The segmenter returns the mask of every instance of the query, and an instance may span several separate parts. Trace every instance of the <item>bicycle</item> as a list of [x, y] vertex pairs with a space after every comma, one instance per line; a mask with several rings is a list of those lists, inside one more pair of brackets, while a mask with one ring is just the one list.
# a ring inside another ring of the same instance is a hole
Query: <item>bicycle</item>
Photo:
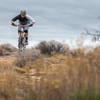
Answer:
[[20, 27], [19, 26], [21, 27], [21, 31], [18, 39], [18, 46], [19, 52], [23, 52], [26, 48], [26, 44], [27, 46], [25, 39], [25, 35], [24, 28], [25, 26], [30, 27], [32, 26], [28, 25], [17, 25], [15, 24], [16, 27]]
[[21, 52], [25, 50], [26, 46], [25, 37], [23, 27], [25, 26], [21, 25], [20, 28], [21, 26], [21, 34], [20, 32], [21, 36], [20, 34], [18, 40], [18, 46], [20, 52], [21, 50]]

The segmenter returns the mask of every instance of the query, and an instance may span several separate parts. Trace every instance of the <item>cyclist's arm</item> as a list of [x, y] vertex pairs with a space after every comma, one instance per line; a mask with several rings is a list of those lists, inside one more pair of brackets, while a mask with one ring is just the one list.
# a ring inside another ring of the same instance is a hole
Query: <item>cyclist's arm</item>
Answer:
[[19, 15], [15, 17], [11, 20], [11, 23], [13, 23], [19, 19]]
[[17, 26], [15, 25], [17, 24], [13, 23], [19, 19], [19, 15], [15, 17], [11, 20], [11, 24], [14, 26]]
[[35, 21], [31, 16], [27, 15], [27, 17], [29, 21], [30, 24], [35, 24], [36, 22]]

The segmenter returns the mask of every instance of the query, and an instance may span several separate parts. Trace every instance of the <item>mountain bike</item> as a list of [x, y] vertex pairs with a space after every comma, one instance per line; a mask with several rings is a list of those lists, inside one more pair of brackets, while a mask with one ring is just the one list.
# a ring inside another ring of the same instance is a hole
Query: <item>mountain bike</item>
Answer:
[[32, 27], [30, 25], [17, 25], [15, 24], [16, 27], [19, 27], [20, 26], [21, 30], [20, 34], [18, 38], [18, 46], [19, 52], [23, 52], [25, 50], [27, 43], [26, 45], [25, 36], [24, 27], [27, 26], [28, 27]]
[[24, 51], [26, 47], [25, 36], [25, 34], [23, 28], [25, 26], [21, 25], [20, 28], [21, 26], [21, 33], [20, 34], [22, 35], [19, 35], [18, 42], [18, 47], [20, 52]]

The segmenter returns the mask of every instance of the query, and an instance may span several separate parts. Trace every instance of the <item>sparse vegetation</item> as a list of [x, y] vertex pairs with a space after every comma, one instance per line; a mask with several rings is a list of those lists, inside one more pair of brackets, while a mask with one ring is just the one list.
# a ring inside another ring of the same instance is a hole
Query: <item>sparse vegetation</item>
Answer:
[[9, 44], [4, 44], [0, 45], [0, 56], [9, 55], [12, 53], [10, 52], [15, 52], [17, 49], [11, 45]]
[[[42, 50], [40, 45], [39, 45], [34, 49], [32, 49], [26, 50], [24, 54], [22, 52], [21, 54], [17, 56], [17, 60], [13, 61], [8, 60], [8, 62], [6, 61], [0, 61], [0, 100], [99, 100], [100, 98], [100, 77], [99, 79], [100, 73], [100, 48], [99, 46], [95, 48], [94, 49], [89, 47], [87, 48], [80, 48], [73, 50], [71, 50], [67, 48], [65, 52], [63, 53], [56, 51], [55, 49], [48, 52], [48, 48], [48, 46], [44, 46], [42, 47], [47, 47], [47, 48], [46, 48]], [[20, 67], [20, 70], [24, 70], [24, 73], [20, 73], [15, 70]]]

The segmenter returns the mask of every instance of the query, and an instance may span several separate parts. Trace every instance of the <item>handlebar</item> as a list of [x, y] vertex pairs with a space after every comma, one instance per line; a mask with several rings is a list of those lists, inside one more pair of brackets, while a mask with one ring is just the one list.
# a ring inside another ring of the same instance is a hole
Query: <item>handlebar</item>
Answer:
[[18, 27], [20, 26], [25, 27], [32, 27], [33, 25], [34, 24], [22, 25], [18, 24], [18, 25], [14, 23], [12, 23], [13, 26]]

